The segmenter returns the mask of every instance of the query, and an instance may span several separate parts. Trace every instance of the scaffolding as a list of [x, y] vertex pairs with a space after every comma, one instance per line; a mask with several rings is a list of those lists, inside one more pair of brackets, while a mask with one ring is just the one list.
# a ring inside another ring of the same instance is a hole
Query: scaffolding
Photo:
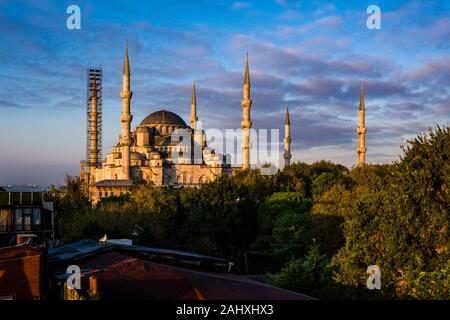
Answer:
[[[101, 162], [102, 158], [102, 67], [89, 67], [87, 71], [87, 96], [86, 100], [87, 106], [87, 111], [86, 115], [87, 123], [86, 157], [87, 173], [90, 173], [90, 167], [94, 167], [98, 166]], [[91, 147], [91, 131], [92, 125], [91, 120], [92, 106], [93, 86], [94, 82], [96, 83], [97, 97], [97, 116], [96, 120], [97, 122], [96, 126], [97, 130], [97, 150], [96, 157], [93, 158], [90, 151]]]

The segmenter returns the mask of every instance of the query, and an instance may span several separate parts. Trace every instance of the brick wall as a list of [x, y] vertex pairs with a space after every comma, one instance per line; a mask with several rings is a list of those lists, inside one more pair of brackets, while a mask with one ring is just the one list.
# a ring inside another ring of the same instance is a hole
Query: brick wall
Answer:
[[32, 255], [30, 256], [20, 257], [0, 260], [0, 296], [13, 296], [17, 299], [22, 300], [40, 299], [41, 295], [41, 255]]

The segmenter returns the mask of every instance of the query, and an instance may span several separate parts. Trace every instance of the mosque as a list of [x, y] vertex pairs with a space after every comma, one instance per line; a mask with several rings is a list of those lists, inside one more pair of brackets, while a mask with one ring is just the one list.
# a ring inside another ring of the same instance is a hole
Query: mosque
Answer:
[[[194, 186], [212, 181], [221, 176], [225, 175], [229, 176], [238, 170], [245, 170], [250, 168], [250, 130], [252, 123], [250, 116], [250, 110], [252, 103], [250, 96], [250, 75], [247, 55], [245, 69], [242, 104], [243, 114], [241, 123], [242, 133], [242, 166], [232, 167], [224, 155], [217, 153], [207, 146], [205, 131], [197, 126], [197, 107], [195, 83], [192, 89], [190, 126], [178, 115], [168, 110], [161, 110], [151, 113], [141, 121], [134, 131], [130, 130], [133, 117], [131, 113], [131, 101], [133, 93], [131, 90], [130, 67], [127, 45], [125, 52], [123, 71], [123, 86], [120, 94], [122, 99], [121, 132], [118, 142], [106, 156], [102, 162], [99, 158], [97, 108], [98, 100], [96, 84], [94, 80], [90, 115], [92, 119], [88, 133], [89, 144], [88, 159], [81, 162], [80, 177], [93, 203], [97, 202], [102, 198], [112, 196], [118, 196], [128, 192], [134, 181], [144, 181], [155, 186]], [[285, 166], [289, 164], [291, 156], [290, 149], [290, 127], [288, 110], [286, 109], [285, 137], [284, 142], [285, 150], [284, 154]]]
[[[247, 54], [244, 76], [242, 106], [243, 114], [241, 123], [242, 135], [242, 166], [231, 167], [231, 161], [207, 146], [205, 131], [197, 126], [197, 108], [195, 84], [192, 89], [190, 123], [189, 127], [180, 116], [168, 110], [160, 110], [150, 114], [142, 120], [135, 130], [131, 132], [131, 124], [133, 117], [131, 113], [131, 100], [133, 93], [131, 89], [129, 56], [127, 45], [125, 52], [123, 71], [123, 85], [120, 94], [122, 99], [121, 130], [118, 142], [102, 161], [100, 157], [98, 118], [98, 101], [96, 81], [93, 82], [90, 117], [88, 135], [88, 159], [80, 163], [80, 177], [83, 185], [93, 203], [97, 203], [101, 198], [126, 194], [135, 181], [144, 181], [157, 187], [170, 185], [176, 187], [195, 186], [212, 181], [221, 176], [231, 176], [238, 170], [250, 170], [250, 131], [252, 124], [250, 113], [252, 102], [250, 95], [250, 74]], [[365, 165], [365, 136], [366, 132], [365, 121], [364, 92], [361, 82], [360, 95], [359, 118], [357, 153], [357, 166]], [[291, 155], [291, 141], [289, 112], [286, 106], [283, 146], [284, 150], [283, 157], [285, 166], [290, 165]]]

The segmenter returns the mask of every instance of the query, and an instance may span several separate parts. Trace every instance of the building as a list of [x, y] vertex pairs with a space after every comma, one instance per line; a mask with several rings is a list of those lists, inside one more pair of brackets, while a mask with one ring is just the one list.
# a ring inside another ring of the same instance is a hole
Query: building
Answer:
[[[250, 96], [250, 73], [247, 53], [244, 73], [242, 107], [243, 112], [241, 124], [243, 161], [242, 166], [232, 168], [230, 163], [224, 155], [217, 153], [207, 146], [205, 132], [197, 126], [197, 100], [195, 82], [192, 88], [190, 121], [189, 125], [178, 115], [168, 110], [161, 110], [151, 113], [140, 122], [132, 132], [131, 125], [133, 118], [131, 111], [131, 101], [133, 94], [131, 90], [131, 74], [130, 63], [127, 46], [125, 51], [121, 96], [122, 100], [121, 131], [118, 142], [101, 162], [98, 154], [102, 151], [98, 144], [101, 127], [98, 120], [101, 96], [97, 91], [96, 77], [89, 77], [89, 89], [88, 115], [89, 119], [87, 160], [81, 162], [80, 177], [87, 189], [91, 200], [95, 204], [99, 199], [113, 195], [118, 196], [127, 192], [133, 181], [143, 181], [158, 186], [170, 185], [175, 186], [194, 186], [212, 181], [223, 175], [232, 175], [235, 169], [250, 169], [250, 130], [252, 126], [250, 111], [252, 104]], [[290, 125], [286, 124], [285, 150], [286, 163], [290, 162]]]
[[0, 300], [39, 300], [45, 297], [46, 289], [45, 256], [45, 248], [41, 247], [26, 245], [19, 246], [0, 248]]
[[52, 238], [54, 234], [53, 221], [53, 203], [44, 201], [43, 192], [27, 191], [22, 191], [16, 188], [11, 188], [6, 191], [0, 191], [0, 246], [15, 245], [26, 241], [30, 242], [39, 243]]
[[[87, 160], [81, 162], [80, 177], [88, 187], [90, 197], [94, 204], [101, 198], [113, 195], [120, 195], [127, 191], [132, 182], [138, 180], [145, 181], [156, 186], [171, 185], [193, 186], [211, 181], [223, 175], [231, 175], [233, 170], [222, 154], [218, 154], [207, 146], [205, 132], [201, 128], [197, 128], [197, 104], [195, 84], [192, 89], [190, 127], [179, 115], [167, 110], [162, 110], [151, 113], [141, 121], [134, 131], [130, 130], [132, 121], [131, 106], [131, 73], [127, 46], [125, 53], [123, 72], [123, 85], [121, 93], [122, 103], [121, 123], [122, 127], [118, 142], [106, 156], [105, 160], [100, 163], [92, 163], [91, 159], [98, 159], [97, 155], [99, 148], [95, 143], [91, 144], [92, 149]], [[250, 118], [248, 98], [250, 92], [248, 62], [247, 60], [244, 85], [247, 99], [244, 108], [244, 112], [248, 126]], [[95, 81], [94, 81], [92, 99], [89, 105], [92, 117], [96, 117], [98, 100]], [[91, 118], [92, 127], [88, 129], [91, 141], [99, 141], [95, 135], [99, 129], [95, 127], [99, 121]], [[247, 157], [244, 167], [248, 167], [249, 161]]]
[[[48, 264], [50, 283], [53, 293], [52, 299], [75, 300], [230, 300], [300, 300], [311, 299], [311, 297], [272, 286], [229, 272], [232, 265], [229, 261], [191, 252], [153, 248], [139, 246], [105, 243], [89, 240], [82, 240], [59, 248], [49, 249]], [[80, 289], [70, 288], [67, 284], [68, 275], [67, 267], [71, 265], [77, 265], [80, 269]]]

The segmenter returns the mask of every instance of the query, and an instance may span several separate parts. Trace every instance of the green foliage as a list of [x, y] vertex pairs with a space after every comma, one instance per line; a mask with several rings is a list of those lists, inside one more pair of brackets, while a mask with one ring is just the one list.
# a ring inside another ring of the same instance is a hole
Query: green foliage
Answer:
[[[67, 175], [65, 179], [65, 187], [58, 189], [53, 185], [48, 192], [44, 196], [45, 200], [53, 202], [54, 207], [56, 234], [57, 236], [61, 237], [72, 233], [72, 227], [70, 223], [74, 215], [80, 214], [89, 211], [91, 207], [89, 200], [81, 190], [81, 182], [79, 178]], [[73, 232], [77, 232], [75, 229]]]
[[320, 254], [318, 246], [313, 245], [309, 250], [305, 257], [292, 260], [278, 273], [274, 275], [269, 275], [269, 281], [274, 285], [288, 290], [295, 291], [315, 297], [329, 298], [334, 291], [332, 280], [332, 268], [326, 256]]
[[280, 256], [284, 259], [288, 259], [303, 254], [304, 248], [303, 234], [307, 231], [307, 215], [312, 205], [311, 201], [304, 198], [299, 192], [278, 192], [270, 196], [260, 205], [258, 214], [259, 230], [259, 235], [256, 241], [256, 247], [267, 250], [271, 253]]
[[182, 234], [186, 242], [186, 245], [195, 250], [199, 250], [209, 254], [221, 254], [228, 257], [232, 256], [248, 247], [255, 235], [256, 231], [256, 200], [248, 187], [243, 183], [238, 183], [233, 179], [226, 177], [221, 177], [214, 182], [206, 185], [199, 189], [186, 188], [181, 191], [181, 206], [183, 210]]
[[[276, 285], [320, 298], [386, 298], [449, 299], [450, 223], [450, 128], [437, 128], [408, 142], [399, 161], [390, 165], [366, 165], [350, 170], [325, 160], [311, 164], [295, 163], [270, 176], [262, 175], [259, 170], [238, 171], [233, 177], [223, 177], [197, 188], [157, 188], [152, 185], [137, 182], [129, 195], [104, 199], [93, 209], [83, 192], [78, 178], [67, 177], [65, 188], [53, 189], [45, 195], [47, 201], [54, 201], [58, 235], [68, 242], [84, 238], [98, 239], [105, 234], [110, 238], [132, 238], [136, 244], [186, 249], [230, 259], [240, 271], [241, 256], [250, 249], [258, 250], [286, 263], [285, 267], [271, 278]], [[366, 290], [367, 265], [379, 264], [382, 274], [382, 292]]]
[[450, 296], [450, 259], [441, 269], [430, 272], [409, 270], [404, 274], [399, 282], [399, 285], [397, 289], [399, 295], [408, 298], [429, 300], [431, 299], [448, 300]]
[[261, 205], [259, 209], [259, 222], [262, 230], [270, 230], [274, 227], [274, 223], [279, 217], [288, 212], [293, 213], [304, 214], [309, 211], [312, 206], [312, 202], [309, 200], [304, 198], [301, 193], [295, 192], [277, 192], [266, 198], [266, 199]]
[[[334, 184], [341, 181], [344, 183], [351, 183], [350, 179], [345, 178], [348, 172], [348, 169], [341, 165], [337, 165], [327, 161], [319, 161], [310, 165], [303, 163], [295, 163], [285, 168], [283, 172], [279, 175], [286, 176], [279, 180], [293, 180], [289, 183], [284, 183], [287, 191], [294, 191], [303, 192], [306, 197], [311, 197], [316, 193], [320, 193], [330, 187]], [[297, 184], [301, 186], [301, 190], [294, 190]], [[295, 185], [292, 184], [294, 181]]]
[[[404, 149], [404, 154], [401, 158], [382, 179], [374, 179], [378, 172], [371, 172], [370, 168], [364, 168], [358, 175], [366, 174], [367, 179], [361, 179], [365, 184], [366, 194], [359, 195], [357, 202], [352, 205], [346, 217], [344, 231], [346, 243], [334, 259], [340, 270], [335, 279], [341, 283], [353, 286], [364, 286], [365, 280], [364, 268], [370, 264], [378, 264], [382, 271], [383, 277], [382, 288], [386, 297], [416, 297], [426, 293], [418, 292], [424, 282], [416, 279], [414, 275], [426, 274], [438, 281], [442, 278], [435, 275], [447, 264], [450, 257], [449, 209], [450, 205], [449, 186], [450, 160], [450, 128], [443, 129], [439, 128], [410, 141]], [[436, 290], [436, 296], [425, 294], [431, 298], [440, 298], [443, 291]], [[373, 186], [366, 181], [374, 181]], [[446, 287], [442, 283], [436, 285]]]

